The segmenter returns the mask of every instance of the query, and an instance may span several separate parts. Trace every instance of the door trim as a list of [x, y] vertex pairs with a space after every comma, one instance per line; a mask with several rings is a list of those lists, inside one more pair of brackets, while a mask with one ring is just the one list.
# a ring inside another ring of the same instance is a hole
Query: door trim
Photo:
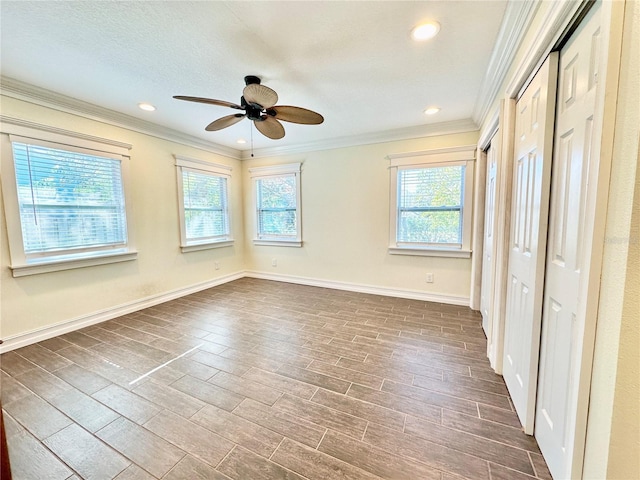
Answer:
[[477, 254], [483, 251], [484, 237], [483, 229], [485, 212], [485, 190], [484, 186], [486, 177], [486, 153], [478, 147], [476, 154], [476, 161], [474, 173], [473, 216], [472, 221], [473, 226], [471, 244], [471, 250], [474, 254], [472, 255], [471, 276], [470, 305], [471, 310], [480, 310], [480, 300], [482, 276], [482, 255]]
[[[613, 130], [616, 114], [616, 102], [605, 103], [605, 93], [615, 94], [618, 86], [622, 40], [622, 32], [617, 30], [613, 36], [610, 28], [613, 22], [621, 23], [624, 16], [625, 2], [602, 1], [603, 52], [600, 60], [603, 86], [598, 94], [594, 128], [597, 140], [593, 150], [599, 159], [591, 187], [591, 199], [587, 207], [592, 223], [592, 233], [587, 240], [591, 255], [581, 292], [584, 301], [585, 326], [580, 366], [577, 409], [574, 447], [572, 455], [571, 478], [581, 478], [583, 472], [596, 326], [598, 314], [600, 283], [605, 236], [605, 227], [614, 139]], [[503, 133], [499, 161], [498, 184], [498, 197], [499, 207], [496, 220], [501, 225], [510, 225], [511, 181], [510, 159], [513, 154], [515, 119], [515, 102], [521, 91], [549, 53], [566, 39], [591, 3], [589, 0], [565, 2], [549, 2], [550, 6], [541, 23], [541, 27], [521, 61], [515, 67], [514, 73], [507, 84], [506, 95], [500, 114], [500, 129]], [[495, 325], [502, 334], [497, 339], [495, 357], [489, 356], [490, 363], [496, 372], [501, 375], [504, 340], [504, 322], [506, 303], [506, 277], [508, 261], [509, 228], [495, 236], [498, 244], [496, 259], [496, 282], [494, 307], [497, 311]]]
[[492, 340], [495, 346], [493, 352], [489, 356], [490, 364], [498, 374], [503, 374], [504, 331], [506, 311], [506, 296], [508, 280], [508, 261], [509, 255], [513, 164], [512, 159], [514, 151], [516, 103], [515, 99], [509, 98], [500, 102], [499, 125], [499, 133], [500, 137], [496, 142], [499, 148], [496, 181], [496, 197], [497, 207], [495, 220], [497, 227], [495, 240], [494, 285]]
[[474, 310], [480, 310], [480, 302], [483, 260], [482, 256], [478, 256], [476, 252], [482, 252], [483, 248], [485, 207], [484, 202], [485, 197], [486, 151], [492, 141], [496, 142], [496, 148], [499, 140], [496, 134], [498, 131], [501, 107], [493, 113], [493, 114], [487, 126], [482, 132], [478, 141], [477, 154], [476, 177], [474, 180], [474, 212], [473, 220], [472, 257], [470, 299], [470, 308]]

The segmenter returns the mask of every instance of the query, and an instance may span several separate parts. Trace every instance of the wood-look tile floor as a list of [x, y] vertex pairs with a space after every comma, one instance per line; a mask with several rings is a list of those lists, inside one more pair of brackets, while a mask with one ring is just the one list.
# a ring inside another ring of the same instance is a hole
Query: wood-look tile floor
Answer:
[[0, 359], [2, 400], [14, 479], [242, 479], [386, 479], [429, 480], [551, 478], [534, 439], [522, 433], [503, 380], [490, 369], [479, 315], [467, 308], [246, 278], [1, 355]]

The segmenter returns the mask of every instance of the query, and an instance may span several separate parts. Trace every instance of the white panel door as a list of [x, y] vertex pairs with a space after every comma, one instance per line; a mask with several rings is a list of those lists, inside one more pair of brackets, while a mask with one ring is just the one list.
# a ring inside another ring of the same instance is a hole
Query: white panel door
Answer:
[[553, 127], [557, 71], [557, 53], [553, 52], [546, 60], [516, 104], [515, 135], [510, 244], [505, 322], [505, 340], [503, 360], [503, 375], [517, 413], [526, 433], [533, 434], [540, 339], [545, 259], [553, 137]]
[[496, 196], [497, 148], [491, 144], [486, 152], [486, 177], [483, 243], [482, 272], [480, 304], [480, 308], [482, 316], [482, 325], [489, 344], [491, 343], [492, 330], [494, 287], [495, 270], [494, 265], [494, 248], [496, 207], [495, 200]]
[[586, 197], [590, 172], [594, 165], [592, 155], [594, 117], [598, 79], [598, 61], [601, 50], [600, 3], [592, 9], [560, 53], [557, 111], [551, 197], [541, 345], [535, 435], [554, 478], [573, 478], [570, 469], [576, 423], [578, 377], [580, 365], [579, 359], [583, 341], [584, 316], [579, 314], [581, 278], [589, 253], [584, 251]]

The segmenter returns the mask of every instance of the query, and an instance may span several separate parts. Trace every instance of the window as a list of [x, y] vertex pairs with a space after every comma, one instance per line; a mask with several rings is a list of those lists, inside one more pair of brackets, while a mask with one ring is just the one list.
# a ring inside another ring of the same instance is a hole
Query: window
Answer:
[[398, 207], [398, 224], [397, 239], [399, 243], [416, 243], [430, 245], [460, 246], [462, 242], [462, 218], [463, 208], [462, 204], [464, 187], [464, 165], [435, 167], [398, 169], [398, 188], [399, 192]]
[[249, 169], [254, 185], [254, 198], [256, 209], [256, 237], [253, 242], [258, 245], [268, 245], [301, 246], [300, 189], [300, 163], [268, 167], [261, 167]]
[[455, 256], [470, 256], [471, 197], [473, 173], [474, 146], [449, 149], [443, 149], [409, 154], [391, 155], [391, 186], [390, 253], [396, 254]]
[[229, 212], [229, 184], [231, 168], [226, 166], [180, 157], [176, 157], [180, 214], [181, 248], [183, 252], [233, 245], [233, 239], [231, 235]]
[[[3, 162], [3, 193], [6, 208], [12, 271], [15, 277], [31, 274], [135, 259], [131, 231], [128, 221], [125, 185], [126, 168], [128, 148], [114, 143], [97, 143], [94, 137], [80, 136], [76, 137], [16, 126], [3, 126], [3, 130], [12, 130], [30, 136], [8, 135], [13, 162]], [[3, 137], [3, 150], [8, 147]]]

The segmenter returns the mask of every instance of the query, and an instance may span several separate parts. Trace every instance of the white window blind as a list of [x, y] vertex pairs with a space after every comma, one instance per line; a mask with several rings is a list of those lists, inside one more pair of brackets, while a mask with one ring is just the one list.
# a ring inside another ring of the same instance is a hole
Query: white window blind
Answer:
[[213, 240], [226, 239], [229, 235], [229, 224], [227, 198], [227, 178], [202, 171], [183, 169], [182, 174], [185, 226], [187, 243]]
[[397, 240], [398, 244], [404, 243], [460, 247], [462, 243], [463, 229], [463, 199], [465, 176], [465, 165], [453, 165], [406, 169], [398, 169], [398, 204]]
[[298, 233], [297, 202], [296, 175], [283, 175], [279, 176], [259, 178], [256, 180], [257, 200], [258, 239], [276, 238], [296, 238]]
[[387, 157], [390, 161], [390, 191], [389, 254], [469, 258], [471, 253], [471, 238], [474, 165], [476, 144], [423, 151], [392, 154]]
[[27, 256], [50, 255], [53, 251], [57, 255], [69, 254], [125, 246], [127, 242], [127, 227], [121, 168], [121, 162], [116, 159], [85, 153], [17, 142], [12, 142], [19, 211], [24, 247], [24, 252]]
[[226, 247], [233, 244], [230, 204], [230, 198], [231, 167], [202, 160], [188, 158], [181, 156], [176, 156], [176, 166], [178, 194], [181, 248], [183, 253], [214, 248]]
[[297, 247], [302, 247], [301, 204], [301, 187], [300, 183], [301, 163], [293, 163], [249, 168], [249, 172], [253, 180], [253, 201], [255, 205], [255, 228], [256, 236], [253, 241], [255, 245], [267, 245]]

